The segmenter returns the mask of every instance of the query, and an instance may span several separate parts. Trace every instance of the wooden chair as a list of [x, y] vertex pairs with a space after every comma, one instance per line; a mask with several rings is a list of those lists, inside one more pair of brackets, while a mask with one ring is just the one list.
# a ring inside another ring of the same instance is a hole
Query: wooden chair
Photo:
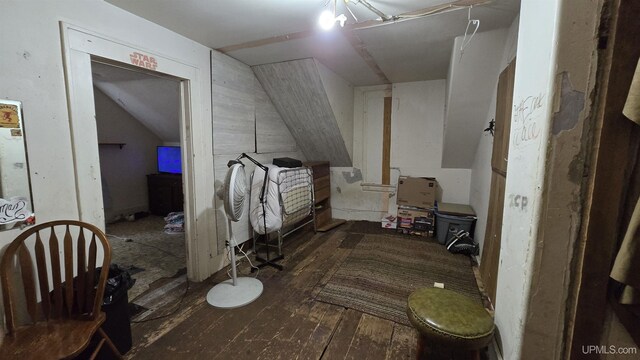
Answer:
[[[7, 247], [0, 263], [0, 273], [6, 325], [9, 333], [0, 341], [0, 359], [54, 359], [71, 358], [82, 352], [88, 345], [93, 335], [97, 332], [102, 337], [91, 357], [92, 360], [105, 343], [118, 358], [122, 357], [113, 343], [100, 327], [105, 320], [105, 314], [100, 310], [111, 258], [111, 248], [104, 233], [95, 226], [78, 221], [62, 220], [44, 223], [30, 228], [21, 234]], [[104, 252], [98, 282], [95, 279], [99, 245]], [[39, 294], [41, 301], [37, 300]]]

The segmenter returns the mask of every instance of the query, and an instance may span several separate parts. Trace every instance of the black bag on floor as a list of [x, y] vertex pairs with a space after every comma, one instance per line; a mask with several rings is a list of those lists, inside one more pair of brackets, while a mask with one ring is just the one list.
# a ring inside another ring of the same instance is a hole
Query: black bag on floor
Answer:
[[452, 236], [445, 245], [448, 250], [453, 253], [458, 254], [475, 255], [479, 255], [479, 245], [470, 236], [469, 232], [462, 230], [460, 230], [452, 234]]

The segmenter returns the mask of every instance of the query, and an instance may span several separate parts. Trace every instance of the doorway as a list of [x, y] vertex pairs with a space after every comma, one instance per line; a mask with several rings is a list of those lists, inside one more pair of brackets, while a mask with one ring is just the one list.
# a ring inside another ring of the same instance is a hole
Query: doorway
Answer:
[[184, 197], [184, 227], [187, 274], [190, 280], [201, 281], [217, 270], [223, 262], [223, 256], [217, 256], [217, 239], [215, 222], [213, 160], [212, 125], [210, 115], [211, 100], [203, 98], [209, 91], [210, 61], [204, 62], [201, 56], [192, 58], [194, 65], [159, 54], [65, 23], [61, 22], [65, 76], [67, 87], [76, 193], [74, 193], [80, 220], [94, 224], [105, 230], [105, 216], [100, 169], [98, 137], [96, 120], [91, 61], [97, 59], [112, 64], [122, 64], [138, 70], [160, 76], [167, 76], [180, 80], [180, 130], [181, 158], [183, 165], [182, 181]]
[[91, 63], [105, 224], [105, 230], [112, 247], [112, 263], [130, 273], [135, 282], [129, 292], [129, 300], [133, 301], [160, 279], [178, 277], [186, 273], [181, 150], [180, 135], [180, 79], [147, 72], [122, 64], [93, 59]]
[[492, 172], [490, 189], [489, 206], [485, 237], [480, 267], [480, 271], [484, 286], [494, 308], [496, 304], [496, 293], [498, 278], [504, 205], [505, 201], [505, 191], [510, 134], [516, 60], [514, 58], [500, 74], [498, 81], [495, 126], [491, 164]]

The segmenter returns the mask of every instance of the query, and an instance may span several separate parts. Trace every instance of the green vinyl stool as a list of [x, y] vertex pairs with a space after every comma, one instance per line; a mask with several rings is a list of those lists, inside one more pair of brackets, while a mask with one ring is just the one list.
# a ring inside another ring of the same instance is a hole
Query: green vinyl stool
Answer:
[[480, 359], [480, 351], [489, 345], [492, 339], [494, 331], [494, 324], [493, 319], [483, 306], [469, 298], [453, 291], [439, 288], [423, 288], [415, 291], [408, 298], [407, 314], [410, 321], [419, 333], [417, 359]]

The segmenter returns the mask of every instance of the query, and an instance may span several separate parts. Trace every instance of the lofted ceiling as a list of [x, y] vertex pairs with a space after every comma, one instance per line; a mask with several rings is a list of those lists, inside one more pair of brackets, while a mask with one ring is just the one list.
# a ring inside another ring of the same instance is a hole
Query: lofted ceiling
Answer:
[[[337, 26], [329, 32], [318, 29], [317, 20], [322, 10], [332, 8], [332, 0], [242, 0], [226, 1], [194, 0], [107, 0], [108, 2], [214, 49], [218, 49], [248, 65], [257, 65], [313, 57], [355, 86], [446, 78], [454, 38], [464, 34], [468, 15], [467, 8], [459, 8], [424, 17], [369, 27], [361, 27], [363, 22], [379, 17], [357, 0], [349, 0], [349, 6], [358, 20], [358, 24], [345, 8], [344, 0], [338, 0], [336, 14], [344, 13], [348, 19], [344, 30]], [[519, 0], [492, 0], [472, 8], [471, 18], [480, 20], [479, 32], [508, 27], [519, 11]], [[369, 0], [369, 3], [387, 15], [397, 15], [450, 3], [453, 0]], [[456, 4], [480, 3], [480, 0], [457, 0]]]
[[180, 143], [180, 124], [179, 120], [180, 102], [180, 82], [171, 78], [155, 76], [148, 73], [110, 65], [93, 61], [92, 69], [93, 84], [115, 102], [157, 136], [165, 143]]

